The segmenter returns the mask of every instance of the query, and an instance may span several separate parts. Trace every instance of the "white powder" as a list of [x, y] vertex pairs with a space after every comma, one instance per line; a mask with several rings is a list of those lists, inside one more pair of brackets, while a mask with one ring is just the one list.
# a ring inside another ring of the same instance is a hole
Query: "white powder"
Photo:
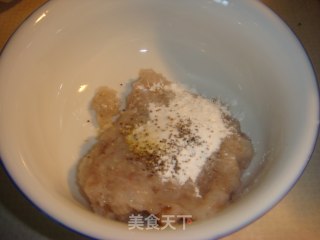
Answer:
[[[206, 161], [212, 154], [218, 150], [223, 139], [229, 135], [231, 131], [223, 120], [222, 112], [226, 115], [226, 110], [221, 108], [220, 104], [190, 93], [180, 86], [173, 84], [166, 86], [158, 84], [155, 86], [151, 86], [149, 91], [154, 91], [160, 88], [174, 92], [175, 96], [170, 102], [168, 106], [163, 105], [159, 106], [154, 103], [148, 103], [150, 121], [137, 127], [132, 132], [141, 143], [148, 143], [150, 154], [154, 151], [160, 151], [159, 160], [162, 163], [155, 169], [160, 175], [163, 181], [175, 181], [182, 185], [190, 178], [194, 184]], [[200, 190], [196, 188], [196, 193]]]

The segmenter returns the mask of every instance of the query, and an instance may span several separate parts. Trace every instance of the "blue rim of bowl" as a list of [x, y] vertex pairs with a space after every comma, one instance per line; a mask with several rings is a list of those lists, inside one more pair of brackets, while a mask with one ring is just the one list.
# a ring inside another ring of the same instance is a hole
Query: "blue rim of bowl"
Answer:
[[[266, 5], [258, 1], [251, 3], [256, 4], [254, 7], [257, 12], [266, 13], [271, 13], [272, 16], [270, 17], [287, 29], [290, 34], [297, 40], [297, 47], [299, 47], [303, 50], [307, 62], [310, 67], [316, 87], [316, 93], [318, 101], [318, 123], [316, 128], [312, 146], [308, 155], [305, 160], [304, 165], [300, 170], [300, 172], [291, 184], [285, 189], [283, 193], [278, 196], [275, 200], [254, 216], [253, 216], [245, 222], [234, 229], [225, 232], [218, 235], [214, 238], [210, 238], [206, 240], [213, 240], [222, 238], [232, 234], [239, 231], [257, 220], [262, 217], [267, 213], [281, 201], [291, 190], [296, 184], [302, 175], [307, 166], [310, 161], [315, 149], [319, 137], [320, 131], [320, 126], [319, 122], [320, 116], [320, 108], [319, 104], [320, 100], [320, 86], [317, 77], [315, 69], [309, 56], [304, 46], [299, 38], [286, 22], [270, 8]], [[74, 233], [93, 240], [99, 240], [97, 238], [90, 236], [85, 233], [71, 227], [67, 225], [58, 219], [52, 216], [43, 209], [36, 204], [32, 199], [28, 197], [25, 193], [15, 181], [7, 168], [0, 155], [0, 163], [6, 174], [14, 186], [21, 194], [32, 206], [49, 219], [58, 225]], [[0, 52], [0, 59], [2, 54], [11, 40], [24, 24], [35, 14], [45, 7], [53, 2], [49, 0], [40, 5], [36, 8], [30, 12], [30, 13], [17, 27], [7, 40], [4, 45]]]

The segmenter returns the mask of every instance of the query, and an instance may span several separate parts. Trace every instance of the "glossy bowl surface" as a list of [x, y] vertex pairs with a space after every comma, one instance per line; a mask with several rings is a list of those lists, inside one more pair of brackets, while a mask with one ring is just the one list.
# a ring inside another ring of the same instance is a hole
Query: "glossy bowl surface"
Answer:
[[[52, 0], [31, 15], [12, 37], [1, 54], [0, 67], [0, 154], [7, 171], [27, 197], [49, 215], [70, 228], [89, 236], [101, 239], [170, 239], [178, 240], [211, 239], [221, 237], [239, 229], [263, 214], [273, 206], [288, 192], [302, 172], [312, 152], [316, 138], [319, 119], [319, 103], [318, 90], [314, 74], [308, 58], [299, 42], [284, 23], [258, 1], [246, 0], [174, 0], [170, 1], [156, 0]], [[92, 213], [86, 206], [78, 191], [75, 180], [76, 167], [80, 158], [92, 144], [96, 132], [89, 107], [89, 103], [98, 87], [105, 85], [121, 91], [120, 83], [124, 84], [136, 78], [140, 68], [152, 68], [173, 80], [179, 81], [209, 97], [218, 97], [229, 106], [234, 116], [240, 120], [243, 130], [252, 138], [255, 149], [255, 157], [243, 177], [245, 185], [242, 197], [214, 218], [188, 225], [185, 230], [143, 231], [129, 231], [127, 225], [104, 219]]]

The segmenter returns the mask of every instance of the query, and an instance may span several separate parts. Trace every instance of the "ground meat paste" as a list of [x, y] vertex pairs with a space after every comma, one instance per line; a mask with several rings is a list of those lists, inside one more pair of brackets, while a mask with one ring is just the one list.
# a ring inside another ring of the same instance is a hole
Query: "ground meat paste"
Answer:
[[126, 109], [120, 109], [120, 102], [115, 91], [106, 87], [100, 88], [94, 97], [92, 104], [100, 130], [97, 142], [87, 154], [81, 159], [78, 170], [78, 182], [81, 190], [89, 202], [94, 212], [111, 219], [127, 222], [130, 215], [134, 213], [153, 214], [161, 219], [161, 215], [191, 215], [193, 220], [198, 220], [213, 216], [216, 212], [230, 203], [233, 193], [239, 188], [241, 173], [247, 166], [253, 155], [253, 148], [250, 140], [245, 134], [241, 132], [239, 122], [232, 117], [225, 107], [217, 101], [209, 100], [188, 91], [179, 84], [166, 80], [162, 75], [150, 70], [141, 70], [138, 78], [132, 85], [132, 90], [126, 100]]

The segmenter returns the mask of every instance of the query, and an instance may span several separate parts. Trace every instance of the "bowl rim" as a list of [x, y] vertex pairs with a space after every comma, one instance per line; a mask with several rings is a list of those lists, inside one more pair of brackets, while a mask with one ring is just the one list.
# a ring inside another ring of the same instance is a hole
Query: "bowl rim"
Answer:
[[[303, 166], [301, 166], [299, 174], [292, 181], [282, 193], [271, 201], [268, 206], [266, 206], [257, 213], [253, 215], [237, 226], [237, 228], [233, 228], [214, 236], [216, 238], [220, 238], [231, 234], [238, 231], [261, 217], [265, 214], [284, 198], [297, 182], [303, 173], [315, 150], [316, 145], [319, 138], [320, 130], [319, 120], [320, 116], [320, 109], [319, 105], [320, 99], [320, 90], [315, 69], [307, 52], [300, 40], [297, 36], [291, 29], [275, 12], [259, 1], [250, 2], [245, 0], [242, 5], [251, 5], [260, 14], [268, 15], [268, 19], [275, 22], [283, 28], [286, 29], [286, 33], [290, 38], [291, 41], [296, 41], [296, 47], [303, 49], [304, 56], [302, 56], [312, 72], [313, 77], [312, 81], [316, 86], [315, 96], [318, 100], [316, 108], [317, 112], [317, 124], [315, 127], [313, 136], [310, 136], [310, 141], [314, 144], [310, 147], [308, 156], [305, 157]], [[7, 175], [15, 187], [32, 205], [50, 219], [67, 229], [71, 231], [92, 239], [98, 239], [98, 236], [92, 236], [87, 232], [80, 230], [66, 222], [60, 220], [58, 215], [54, 215], [52, 209], [45, 209], [40, 200], [33, 199], [33, 196], [29, 196], [21, 183], [16, 182], [13, 176], [13, 169], [10, 169], [6, 163], [10, 159], [2, 157], [2, 152], [4, 151], [0, 151], [0, 162]], [[17, 28], [11, 35], [6, 42], [0, 52], [0, 61], [6, 49], [12, 40], [21, 29], [21, 27], [30, 24], [30, 18], [44, 11], [48, 7], [56, 2], [51, 0], [43, 3], [37, 9], [33, 10], [29, 16], [23, 20]], [[1, 150], [1, 144], [0, 145], [0, 150]]]

